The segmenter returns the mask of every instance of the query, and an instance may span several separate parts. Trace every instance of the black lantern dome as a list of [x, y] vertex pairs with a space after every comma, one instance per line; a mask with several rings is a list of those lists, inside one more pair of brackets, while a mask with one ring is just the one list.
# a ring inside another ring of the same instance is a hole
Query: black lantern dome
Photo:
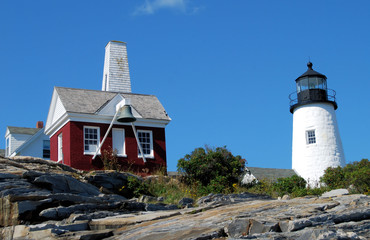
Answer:
[[[290, 101], [290, 112], [293, 113], [294, 109], [299, 106], [311, 103], [324, 102], [328, 102], [334, 105], [334, 109], [337, 109], [337, 105], [335, 101], [335, 91], [327, 88], [326, 76], [313, 70], [312, 66], [314, 65], [310, 62], [307, 62], [308, 70], [295, 80], [296, 84], [297, 91], [289, 95]], [[330, 92], [330, 94], [327, 93]]]

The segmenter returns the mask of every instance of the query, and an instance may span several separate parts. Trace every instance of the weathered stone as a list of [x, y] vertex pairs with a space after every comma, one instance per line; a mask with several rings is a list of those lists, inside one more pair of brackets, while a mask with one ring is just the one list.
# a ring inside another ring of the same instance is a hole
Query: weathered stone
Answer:
[[285, 200], [290, 200], [291, 199], [289, 195], [285, 195], [280, 199]]
[[[370, 206], [370, 197], [365, 195], [340, 195], [332, 197], [315, 198], [311, 197], [295, 198], [288, 201], [277, 201], [265, 196], [246, 193], [238, 194], [212, 194], [199, 199], [200, 207], [189, 209], [178, 209], [171, 211], [160, 209], [169, 209], [177, 205], [139, 203], [134, 199], [128, 200], [116, 194], [101, 194], [98, 190], [92, 194], [81, 190], [81, 186], [92, 187], [88, 183], [80, 181], [86, 173], [67, 171], [57, 164], [49, 164], [39, 159], [32, 159], [28, 162], [24, 159], [20, 162], [0, 158], [0, 173], [6, 173], [0, 180], [0, 226], [14, 225], [0, 229], [0, 239], [10, 240], [31, 239], [96, 239], [107, 238], [111, 240], [120, 239], [150, 240], [161, 239], [208, 239], [224, 237], [246, 239], [358, 239], [370, 239], [370, 220], [369, 216]], [[42, 226], [33, 225], [44, 220], [38, 213], [54, 215], [56, 220], [63, 219], [62, 221], [45, 221]], [[62, 176], [61, 186], [55, 186], [46, 180], [47, 176]], [[81, 183], [79, 187], [70, 187], [65, 183], [72, 184], [77, 182]], [[34, 184], [35, 180], [45, 178], [41, 181]], [[116, 230], [95, 230], [108, 228]], [[29, 225], [15, 225], [25, 223]], [[89, 227], [85, 224], [90, 221]], [[68, 178], [74, 178], [69, 182]], [[116, 183], [113, 178], [112, 183]], [[18, 177], [6, 174], [12, 174]]]
[[107, 217], [116, 216], [122, 214], [122, 213], [110, 211], [98, 211], [94, 212], [81, 214], [83, 213], [76, 214], [72, 213], [66, 221], [66, 223], [73, 223], [80, 220], [89, 220], [103, 218]]
[[183, 206], [192, 207], [193, 203], [194, 203], [194, 199], [190, 198], [182, 198], [178, 203], [178, 205]]
[[157, 211], [174, 210], [179, 208], [175, 205], [168, 205], [160, 203], [159, 203], [157, 204], [146, 204], [145, 210], [148, 211]]
[[350, 192], [346, 189], [335, 189], [337, 190], [332, 190], [328, 192], [323, 193], [321, 196], [322, 198], [333, 197], [344, 195], [348, 195], [349, 193]]
[[239, 237], [248, 235], [249, 231], [249, 226], [250, 224], [249, 219], [234, 219], [226, 228], [225, 226], [225, 231], [228, 236], [234, 238], [239, 238]]
[[29, 232], [29, 227], [25, 225], [18, 225], [14, 227], [13, 238], [14, 239], [21, 239], [26, 237]]
[[312, 225], [312, 223], [310, 220], [306, 219], [298, 219], [300, 220], [286, 221], [279, 222], [279, 226], [282, 232], [288, 232], [295, 231], [303, 229]]
[[107, 204], [108, 205], [91, 204], [87, 203], [89, 204], [82, 204], [74, 205], [67, 207], [63, 207], [49, 208], [44, 210], [40, 212], [39, 216], [47, 219], [58, 220], [59, 220], [67, 218], [73, 213], [78, 212], [88, 212], [105, 209], [114, 209], [119, 207], [115, 205], [111, 205]]
[[274, 223], [264, 222], [257, 221], [253, 219], [252, 218], [249, 222], [249, 234], [261, 233], [270, 232], [275, 232], [280, 231], [280, 228], [278, 223]]
[[120, 208], [125, 209], [129, 211], [145, 211], [146, 205], [145, 203], [133, 202], [125, 202], [122, 206], [122, 207]]
[[157, 198], [155, 197], [145, 195], [141, 195], [138, 200], [138, 202], [146, 203], [150, 202], [154, 202], [157, 201]]
[[149, 214], [140, 215], [132, 217], [133, 216], [127, 217], [124, 215], [117, 216], [113, 217], [109, 217], [102, 219], [96, 219], [92, 220], [89, 224], [91, 229], [96, 230], [110, 229], [114, 229], [129, 225], [161, 219], [167, 218], [179, 215], [181, 215], [182, 214], [178, 211], [162, 211], [158, 212], [154, 212]]
[[197, 205], [202, 205], [212, 203], [223, 203], [224, 205], [247, 201], [255, 200], [260, 199], [270, 199], [272, 198], [266, 195], [259, 195], [250, 193], [234, 194], [230, 194], [226, 195], [222, 194], [212, 194], [202, 197], [197, 200]]
[[20, 179], [21, 177], [21, 176], [9, 173], [0, 173], [0, 180], [9, 179]]
[[45, 229], [37, 231], [29, 232], [26, 239], [37, 239], [54, 240], [58, 239], [57, 235], [59, 235], [63, 233], [65, 233], [65, 231], [61, 230], [49, 229]]
[[60, 238], [65, 239], [72, 240], [76, 239], [77, 240], [96, 240], [105, 239], [109, 237], [113, 236], [113, 230], [107, 229], [109, 230], [98, 230], [84, 231], [80, 231], [77, 233], [73, 232], [71, 233], [67, 233], [60, 235]]
[[60, 224], [62, 225], [56, 224], [43, 224], [33, 225], [29, 226], [29, 230], [30, 232], [43, 230], [48, 229], [52, 229], [52, 232], [59, 235], [60, 234], [67, 232], [84, 231], [89, 229], [88, 222], [89, 221], [79, 221], [72, 224]]
[[122, 187], [127, 186], [128, 181], [128, 177], [132, 177], [135, 178], [140, 181], [144, 181], [143, 180], [142, 178], [135, 175], [129, 173], [112, 171], [113, 172], [94, 171], [96, 172], [91, 172], [85, 177], [88, 182], [93, 185], [99, 188], [102, 187], [107, 190], [114, 193], [119, 194]]
[[44, 187], [50, 190], [54, 193], [67, 193], [78, 194], [88, 196], [98, 196], [100, 193], [99, 189], [94, 186], [79, 181], [72, 177], [68, 175], [52, 174], [45, 174], [35, 178], [36, 179], [32, 182], [38, 186]]
[[354, 221], [358, 221], [370, 219], [370, 210], [369, 208], [367, 209], [362, 209], [346, 212], [348, 213], [338, 214], [334, 216], [333, 215], [333, 219], [334, 223], [338, 224], [338, 223]]

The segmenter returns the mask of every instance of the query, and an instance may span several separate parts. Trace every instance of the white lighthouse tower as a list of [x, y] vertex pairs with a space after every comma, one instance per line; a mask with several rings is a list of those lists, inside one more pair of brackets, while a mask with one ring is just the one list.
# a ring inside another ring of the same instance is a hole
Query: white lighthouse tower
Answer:
[[345, 159], [341, 139], [339, 133], [335, 111], [338, 107], [335, 98], [335, 91], [327, 88], [326, 76], [313, 70], [313, 64], [309, 62], [307, 71], [295, 80], [296, 82], [297, 91], [291, 94], [289, 97], [291, 101], [290, 106], [290, 111], [293, 115], [293, 130], [292, 153], [292, 168], [302, 177], [306, 180], [311, 187], [317, 186], [318, 183], [326, 168], [330, 167], [345, 166]]

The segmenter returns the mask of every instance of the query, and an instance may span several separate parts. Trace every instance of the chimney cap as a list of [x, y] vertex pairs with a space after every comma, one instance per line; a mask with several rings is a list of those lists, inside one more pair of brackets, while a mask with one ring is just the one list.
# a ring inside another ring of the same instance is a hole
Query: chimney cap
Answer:
[[126, 42], [114, 40], [110, 40], [106, 45], [106, 48], [108, 44], [111, 43], [115, 43], [127, 45], [127, 43]]
[[37, 121], [36, 126], [36, 128], [43, 128], [44, 126], [43, 125], [43, 121]]

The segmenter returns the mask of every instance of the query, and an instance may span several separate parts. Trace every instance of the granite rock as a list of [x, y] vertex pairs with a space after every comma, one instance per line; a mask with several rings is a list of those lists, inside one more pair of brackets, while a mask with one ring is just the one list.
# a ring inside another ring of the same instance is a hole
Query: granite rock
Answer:
[[[149, 200], [127, 199], [115, 193], [115, 189], [121, 187], [128, 174], [112, 172], [98, 172], [86, 174], [63, 165], [40, 159], [22, 157], [13, 159], [0, 158], [0, 206], [1, 210], [0, 221], [0, 239], [10, 240], [31, 239], [83, 239], [87, 240], [98, 239], [116, 240], [121, 239], [135, 240], [178, 239], [280, 239], [284, 240], [297, 239], [370, 239], [370, 197], [362, 194], [346, 195], [342, 191], [332, 192], [330, 196], [293, 198], [289, 200], [277, 200], [266, 196], [247, 193], [237, 194], [211, 194], [198, 200], [193, 208], [179, 208], [175, 205], [168, 205]], [[178, 205], [189, 204], [187, 199], [183, 199]], [[104, 188], [104, 194], [98, 190]]]

